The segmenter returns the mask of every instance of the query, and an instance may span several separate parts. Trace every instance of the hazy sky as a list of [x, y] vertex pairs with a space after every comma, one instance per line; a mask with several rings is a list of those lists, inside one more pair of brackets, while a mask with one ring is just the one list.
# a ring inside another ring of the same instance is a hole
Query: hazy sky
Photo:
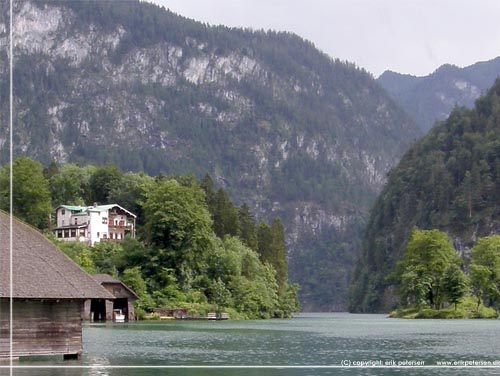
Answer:
[[500, 55], [500, 0], [495, 0], [148, 0], [164, 6], [183, 16], [212, 24], [294, 32], [300, 36], [311, 41], [320, 49], [333, 57], [352, 62], [378, 76], [386, 69], [416, 75], [427, 75], [444, 63], [467, 66], [479, 61], [489, 60]]

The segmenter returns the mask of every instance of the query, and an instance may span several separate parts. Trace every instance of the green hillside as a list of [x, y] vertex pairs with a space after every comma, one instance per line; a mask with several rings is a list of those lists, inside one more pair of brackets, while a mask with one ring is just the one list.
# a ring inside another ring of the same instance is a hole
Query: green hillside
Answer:
[[362, 254], [356, 267], [350, 295], [350, 310], [357, 312], [387, 311], [394, 306], [394, 290], [388, 277], [394, 270], [396, 263], [402, 259], [404, 247], [413, 228], [442, 230], [449, 234], [461, 257], [467, 259], [476, 239], [500, 232], [500, 138], [500, 80], [497, 80], [486, 96], [477, 101], [474, 110], [456, 108], [445, 122], [432, 129], [429, 134], [410, 148], [397, 167], [390, 172], [388, 182], [373, 207], [364, 237]]

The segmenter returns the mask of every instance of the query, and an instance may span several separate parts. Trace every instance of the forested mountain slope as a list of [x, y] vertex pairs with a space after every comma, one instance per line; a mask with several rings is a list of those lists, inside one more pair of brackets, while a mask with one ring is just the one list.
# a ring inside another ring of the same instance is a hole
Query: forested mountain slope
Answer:
[[[347, 287], [362, 224], [369, 207], [385, 181], [386, 173], [419, 134], [419, 130], [368, 73], [351, 64], [332, 59], [316, 49], [314, 45], [293, 34], [212, 27], [179, 16], [153, 5], [136, 1], [82, 1], [14, 1], [14, 40], [15, 154], [35, 157], [46, 165], [51, 161], [100, 164], [113, 163], [125, 171], [145, 171], [150, 174], [194, 174], [200, 179], [206, 172], [213, 176], [217, 186], [223, 186], [238, 205], [244, 199], [261, 218], [281, 217], [287, 230], [291, 281], [301, 283], [301, 300], [305, 309], [345, 309], [347, 299]], [[1, 97], [8, 95], [8, 4], [1, 3], [0, 38], [2, 62], [0, 67]], [[6, 160], [7, 130], [0, 129], [1, 157]], [[2, 100], [1, 116], [6, 119], [8, 102]]]
[[423, 77], [419, 77], [401, 74], [389, 71], [384, 72], [377, 80], [419, 125], [425, 133], [439, 120], [445, 120], [455, 106], [464, 106], [472, 108], [476, 99], [485, 94], [500, 74], [500, 57], [488, 61], [480, 62], [464, 68], [451, 65], [443, 65], [430, 75]]
[[497, 80], [486, 96], [477, 101], [474, 110], [456, 108], [446, 121], [432, 129], [428, 135], [414, 145], [403, 157], [399, 165], [390, 172], [388, 181], [372, 210], [364, 238], [362, 255], [356, 266], [350, 297], [350, 310], [358, 312], [386, 311], [394, 307], [394, 295], [388, 277], [394, 270], [396, 263], [401, 260], [404, 248], [410, 233], [415, 226], [421, 229], [438, 229], [447, 232], [453, 240], [455, 247], [463, 258], [469, 257], [469, 250], [478, 238], [500, 233], [500, 80]]

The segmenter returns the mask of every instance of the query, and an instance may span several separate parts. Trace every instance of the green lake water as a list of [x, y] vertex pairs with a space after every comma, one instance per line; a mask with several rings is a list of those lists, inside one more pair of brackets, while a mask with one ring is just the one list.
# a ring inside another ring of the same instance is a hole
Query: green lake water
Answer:
[[[407, 375], [500, 375], [500, 368], [359, 368], [339, 367], [343, 365], [360, 365], [362, 361], [375, 365], [387, 366], [400, 364], [434, 366], [443, 361], [458, 362], [496, 362], [500, 367], [500, 320], [412, 320], [390, 319], [385, 315], [359, 315], [332, 313], [328, 314], [302, 314], [290, 320], [234, 321], [195, 321], [143, 322], [127, 324], [89, 324], [84, 327], [84, 353], [80, 361], [24, 360], [14, 365], [34, 368], [14, 368], [13, 375], [181, 375]], [[270, 368], [215, 368], [230, 366], [267, 366]], [[161, 368], [166, 366], [200, 366], [203, 368]], [[10, 369], [0, 369], [0, 374], [9, 375]], [[142, 366], [159, 368], [138, 368]], [[280, 368], [295, 366], [300, 368]]]

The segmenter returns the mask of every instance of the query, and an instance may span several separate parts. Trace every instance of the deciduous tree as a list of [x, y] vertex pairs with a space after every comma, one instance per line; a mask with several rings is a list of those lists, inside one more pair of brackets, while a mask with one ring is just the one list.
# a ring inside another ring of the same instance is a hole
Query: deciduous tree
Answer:
[[[38, 162], [26, 157], [22, 157], [15, 160], [12, 165], [12, 173], [13, 177], [12, 186], [12, 194], [13, 214], [17, 217], [36, 227], [42, 229], [47, 228], [49, 221], [49, 216], [52, 210], [51, 203], [51, 199], [48, 182], [43, 173], [43, 166]], [[5, 166], [0, 171], [0, 208], [7, 211], [10, 211], [10, 166]]]

